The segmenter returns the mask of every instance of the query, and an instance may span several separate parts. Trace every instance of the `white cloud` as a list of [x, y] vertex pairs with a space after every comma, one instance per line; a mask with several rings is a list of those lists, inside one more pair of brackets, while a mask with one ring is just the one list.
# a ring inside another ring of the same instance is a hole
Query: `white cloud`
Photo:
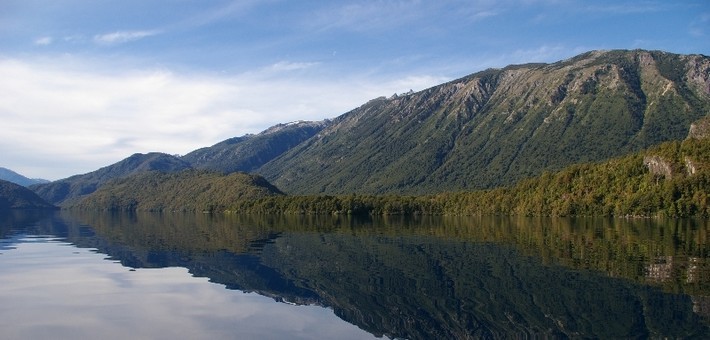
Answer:
[[46, 37], [41, 37], [35, 40], [34, 43], [35, 45], [42, 46], [50, 45], [53, 41], [53, 38], [48, 36], [44, 36]]
[[[184, 154], [197, 148], [211, 145], [227, 138], [260, 131], [272, 125], [297, 120], [318, 120], [335, 117], [350, 110], [375, 97], [425, 88], [444, 81], [442, 77], [420, 76], [404, 76], [387, 80], [353, 76], [334, 77], [288, 76], [279, 77], [268, 67], [256, 72], [226, 76], [179, 74], [163, 69], [145, 69], [122, 71], [110, 71], [115, 62], [96, 68], [89, 62], [67, 58], [49, 61], [44, 60], [26, 61], [0, 59], [0, 93], [0, 117], [5, 131], [0, 136], [0, 152], [4, 166], [30, 177], [42, 177], [53, 180], [91, 171], [118, 161], [136, 152], [158, 151], [173, 154]], [[284, 62], [277, 69], [301, 69], [310, 65]]]
[[290, 71], [301, 70], [310, 68], [319, 64], [320, 63], [314, 62], [292, 62], [282, 61], [274, 64], [270, 66], [270, 70], [277, 72]]
[[108, 45], [124, 43], [138, 40], [155, 35], [159, 34], [161, 31], [153, 30], [147, 30], [143, 31], [120, 31], [104, 34], [94, 35], [94, 42], [99, 44]]

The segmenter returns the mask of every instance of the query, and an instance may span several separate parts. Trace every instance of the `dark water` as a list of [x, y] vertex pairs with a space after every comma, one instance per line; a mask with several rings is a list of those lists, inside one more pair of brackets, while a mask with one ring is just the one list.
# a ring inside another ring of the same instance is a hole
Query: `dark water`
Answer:
[[702, 220], [529, 219], [521, 218], [429, 218], [351, 219], [340, 217], [269, 217], [162, 214], [51, 214], [17, 213], [0, 215], [0, 337], [4, 339], [80, 339], [85, 338], [130, 339], [251, 339], [320, 338], [357, 339], [378, 337], [419, 339], [496, 338], [706, 338], [710, 336], [710, 221]]

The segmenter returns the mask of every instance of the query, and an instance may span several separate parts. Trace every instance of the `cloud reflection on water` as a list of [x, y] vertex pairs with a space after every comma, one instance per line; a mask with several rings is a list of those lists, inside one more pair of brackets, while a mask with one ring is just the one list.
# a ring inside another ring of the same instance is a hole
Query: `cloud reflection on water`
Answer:
[[208, 282], [207, 278], [192, 277], [185, 268], [176, 267], [132, 270], [112, 261], [106, 261], [106, 255], [49, 238], [24, 238], [16, 238], [15, 249], [5, 248], [0, 256], [0, 309], [0, 324], [5, 339], [80, 338], [124, 339], [128, 338], [163, 339], [239, 338], [244, 339], [320, 338], [359, 339], [373, 336], [336, 317], [331, 310], [316, 306], [293, 306], [253, 293], [227, 290], [224, 286]]

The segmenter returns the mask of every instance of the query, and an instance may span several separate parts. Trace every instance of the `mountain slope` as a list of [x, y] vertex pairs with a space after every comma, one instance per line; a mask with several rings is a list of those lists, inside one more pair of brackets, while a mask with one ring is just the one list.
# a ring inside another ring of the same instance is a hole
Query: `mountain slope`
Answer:
[[175, 172], [191, 168], [188, 163], [176, 157], [167, 154], [154, 152], [154, 153], [143, 154], [137, 153], [123, 160], [116, 163], [86, 174], [81, 175], [77, 175], [64, 179], [45, 184], [34, 185], [30, 188], [44, 199], [51, 203], [61, 205], [67, 201], [93, 192], [102, 185], [111, 180], [149, 171]]
[[68, 207], [89, 210], [157, 211], [222, 211], [232, 203], [241, 200], [253, 200], [269, 196], [280, 195], [280, 191], [265, 180], [259, 176], [242, 173], [233, 173], [228, 175], [204, 170], [187, 170], [175, 173], [152, 171], [115, 180], [105, 184], [95, 192], [82, 198], [78, 203]]
[[285, 192], [299, 194], [328, 193], [401, 193], [414, 194], [487, 188], [513, 183], [521, 179], [576, 163], [602, 160], [639, 150], [664, 141], [684, 139], [691, 123], [710, 112], [710, 58], [699, 55], [680, 55], [654, 51], [595, 51], [552, 64], [528, 64], [488, 70], [410, 95], [376, 99], [335, 119], [315, 136], [256, 170]]
[[18, 184], [3, 180], [0, 180], [0, 210], [15, 209], [55, 209], [56, 207], [48, 203], [30, 190]]
[[190, 163], [194, 168], [215, 170], [229, 173], [238, 171], [251, 172], [290, 149], [316, 134], [325, 126], [326, 122], [308, 122], [300, 121], [291, 123], [276, 125], [258, 134], [232, 138], [209, 147], [196, 150], [185, 155], [181, 159]]
[[24, 176], [4, 167], [0, 167], [0, 180], [3, 180], [27, 187], [28, 186], [35, 184], [48, 183], [48, 180], [40, 179], [32, 179]]

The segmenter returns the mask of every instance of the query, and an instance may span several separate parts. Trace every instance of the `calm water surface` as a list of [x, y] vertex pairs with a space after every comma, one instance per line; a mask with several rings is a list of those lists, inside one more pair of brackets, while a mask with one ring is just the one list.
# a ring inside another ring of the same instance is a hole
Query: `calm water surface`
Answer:
[[264, 339], [313, 338], [366, 339], [375, 337], [421, 339], [540, 337], [571, 338], [706, 338], [710, 336], [710, 222], [703, 220], [653, 220], [474, 218], [354, 219], [331, 217], [264, 217], [173, 214], [75, 214], [65, 212], [46, 214], [17, 212], [0, 216], [0, 325], [3, 339], [178, 339]]

